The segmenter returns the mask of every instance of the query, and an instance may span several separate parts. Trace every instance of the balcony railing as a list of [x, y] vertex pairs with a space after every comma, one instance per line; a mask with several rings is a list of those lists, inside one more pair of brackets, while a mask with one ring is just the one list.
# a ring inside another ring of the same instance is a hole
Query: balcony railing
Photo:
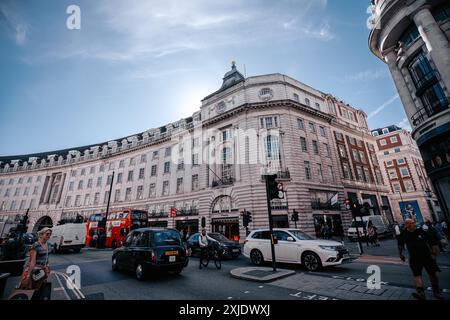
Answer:
[[413, 125], [413, 126], [417, 126], [424, 122], [426, 119], [446, 110], [449, 108], [449, 104], [448, 100], [444, 99], [442, 99], [437, 101], [430, 107], [426, 107], [422, 108], [414, 114], [411, 118]]
[[222, 186], [231, 185], [234, 183], [234, 178], [232, 177], [226, 177], [219, 180], [220, 179], [214, 180], [213, 179], [211, 186], [214, 187]]
[[340, 210], [340, 205], [341, 204], [337, 203], [333, 205], [329, 202], [322, 202], [319, 200], [311, 200], [311, 206], [313, 210]]
[[154, 218], [167, 217], [169, 216], [168, 212], [165, 212], [161, 211], [159, 212], [150, 212], [149, 215], [150, 218]]
[[199, 214], [199, 210], [197, 209], [180, 209], [178, 210], [177, 211], [177, 216], [194, 216]]

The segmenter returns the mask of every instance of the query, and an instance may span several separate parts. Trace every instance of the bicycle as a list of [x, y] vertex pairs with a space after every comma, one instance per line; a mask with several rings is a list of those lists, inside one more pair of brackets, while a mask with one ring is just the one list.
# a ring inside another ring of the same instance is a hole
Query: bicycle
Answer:
[[214, 245], [207, 247], [205, 256], [201, 258], [201, 262], [202, 266], [207, 267], [210, 261], [210, 260], [214, 260], [214, 264], [219, 271], [221, 268], [221, 262], [222, 258], [221, 255], [221, 250]]

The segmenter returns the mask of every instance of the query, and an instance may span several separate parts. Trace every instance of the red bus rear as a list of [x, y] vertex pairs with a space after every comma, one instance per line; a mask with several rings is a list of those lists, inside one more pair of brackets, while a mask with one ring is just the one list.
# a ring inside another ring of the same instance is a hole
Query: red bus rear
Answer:
[[[104, 238], [105, 242], [104, 246], [110, 248], [120, 247], [130, 231], [138, 228], [147, 227], [148, 225], [148, 215], [147, 211], [131, 209], [127, 209], [123, 210], [115, 210], [108, 213], [107, 221], [105, 221], [105, 213], [100, 213], [92, 215], [91, 217], [93, 221], [89, 220], [87, 234], [87, 245], [92, 244], [96, 244], [95, 239]], [[96, 220], [101, 220], [96, 224]]]

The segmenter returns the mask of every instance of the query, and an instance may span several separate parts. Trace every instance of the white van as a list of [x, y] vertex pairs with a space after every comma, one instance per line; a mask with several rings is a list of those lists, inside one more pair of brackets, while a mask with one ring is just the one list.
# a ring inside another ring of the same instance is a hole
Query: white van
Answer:
[[370, 216], [357, 217], [351, 221], [353, 222], [347, 231], [347, 236], [352, 240], [358, 239], [357, 232], [357, 227], [360, 234], [361, 238], [364, 238], [365, 234], [364, 233], [364, 228], [367, 232], [368, 225], [370, 221], [377, 228], [377, 232], [379, 236], [387, 235], [389, 233], [389, 229], [388, 224], [385, 220], [383, 216], [379, 215], [372, 215]]
[[49, 242], [54, 253], [59, 252], [63, 250], [72, 250], [77, 253], [85, 246], [86, 234], [86, 227], [85, 223], [66, 223], [68, 224], [57, 225], [52, 228], [52, 235]]

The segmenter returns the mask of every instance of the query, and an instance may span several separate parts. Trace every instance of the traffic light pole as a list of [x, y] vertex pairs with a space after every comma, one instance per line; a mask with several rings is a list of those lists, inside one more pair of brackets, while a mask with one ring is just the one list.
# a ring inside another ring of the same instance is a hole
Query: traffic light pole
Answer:
[[266, 189], [267, 203], [269, 222], [269, 226], [271, 242], [271, 251], [272, 259], [273, 271], [276, 272], [276, 268], [275, 249], [274, 245], [273, 228], [273, 219], [271, 209], [269, 193], [269, 176], [265, 174]]

